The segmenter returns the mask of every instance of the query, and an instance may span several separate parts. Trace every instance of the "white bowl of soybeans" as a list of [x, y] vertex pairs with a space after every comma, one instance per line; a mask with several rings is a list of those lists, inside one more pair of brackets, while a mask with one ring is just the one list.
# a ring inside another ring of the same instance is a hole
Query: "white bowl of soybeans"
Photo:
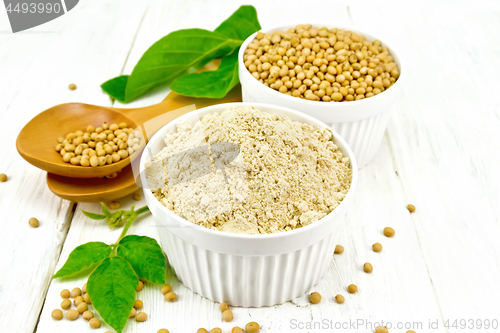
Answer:
[[[210, 229], [188, 221], [163, 205], [149, 189], [145, 189], [144, 196], [151, 213], [158, 222], [159, 240], [177, 277], [191, 290], [215, 302], [225, 302], [234, 306], [253, 307], [270, 306], [287, 302], [308, 292], [321, 278], [331, 262], [340, 228], [344, 225], [345, 217], [355, 194], [358, 178], [356, 161], [351, 150], [343, 139], [333, 130], [333, 141], [345, 157], [349, 158], [352, 171], [352, 181], [347, 195], [335, 209], [314, 223], [292, 230], [282, 232], [263, 234], [241, 234]], [[165, 147], [165, 135], [169, 132], [176, 132], [176, 123], [189, 119], [193, 123], [208, 114], [223, 112], [226, 108], [250, 105], [262, 111], [311, 125], [324, 128], [328, 126], [320, 121], [303, 113], [283, 107], [268, 104], [248, 103], [228, 103], [202, 108], [179, 117], [162, 128], [151, 138], [142, 155], [140, 163], [140, 172], [142, 184], [148, 184], [145, 171], [148, 161]]]
[[376, 156], [392, 112], [396, 107], [405, 73], [402, 67], [400, 56], [386, 41], [354, 27], [331, 24], [300, 24], [276, 27], [257, 32], [246, 39], [239, 50], [239, 76], [242, 87], [243, 102], [270, 103], [301, 111], [326, 123], [341, 135], [352, 149], [360, 167], [364, 166]]

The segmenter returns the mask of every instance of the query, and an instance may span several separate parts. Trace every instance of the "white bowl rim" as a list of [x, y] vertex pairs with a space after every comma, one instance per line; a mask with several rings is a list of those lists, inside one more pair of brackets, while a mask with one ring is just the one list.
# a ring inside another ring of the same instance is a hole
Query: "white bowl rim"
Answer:
[[[258, 32], [269, 33], [279, 30], [285, 31], [289, 28], [295, 27], [297, 24], [292, 25], [285, 25], [259, 30], [248, 37], [241, 45], [238, 56], [238, 61], [241, 66], [247, 70], [242, 74], [248, 76], [255, 80], [256, 80], [245, 67], [243, 60], [244, 52], [255, 37]], [[406, 70], [403, 70], [403, 62], [399, 51], [395, 51], [391, 42], [388, 43], [386, 38], [377, 38], [376, 39], [380, 40], [382, 44], [389, 48], [394, 59], [399, 61], [398, 68], [399, 66], [400, 75], [391, 88], [400, 88], [402, 79], [406, 77]], [[275, 90], [262, 84], [263, 87], [272, 94], [278, 97], [282, 97], [289, 100], [293, 99], [298, 103], [305, 105], [323, 106], [321, 105], [332, 107], [331, 103], [320, 101], [311, 101], [288, 95]], [[352, 31], [366, 36], [364, 37], [374, 38], [374, 35], [354, 26], [341, 24], [337, 24], [311, 23], [313, 27], [326, 27], [343, 29], [347, 31]], [[341, 102], [339, 106], [337, 102], [332, 104], [334, 105], [342, 107], [346, 104], [350, 105], [354, 103], [357, 106], [361, 106], [365, 103], [373, 103], [387, 96], [379, 97], [390, 89], [388, 89], [377, 95], [359, 100]]]
[[[153, 142], [163, 138], [160, 135], [164, 127], [176, 123], [181, 120], [190, 116], [194, 113], [199, 113], [208, 109], [226, 108], [233, 106], [247, 106], [277, 108], [289, 113], [295, 114], [301, 117], [307, 118], [319, 127], [325, 127], [330, 129], [333, 135], [334, 141], [340, 141], [350, 160], [350, 166], [352, 173], [351, 185], [345, 197], [339, 205], [331, 212], [321, 219], [303, 227], [288, 231], [266, 234], [240, 234], [210, 229], [196, 224], [181, 217], [171, 211], [159, 202], [150, 190], [145, 190], [145, 195], [150, 197], [156, 205], [170, 217], [183, 224], [183, 227], [188, 227], [198, 231], [219, 237], [223, 237], [235, 239], [256, 240], [272, 240], [308, 232], [310, 230], [330, 221], [333, 216], [343, 211], [343, 207], [347, 206], [352, 199], [357, 185], [358, 177], [358, 169], [354, 154], [349, 146], [341, 136], [329, 126], [323, 122], [302, 112], [293, 110], [292, 109], [276, 105], [264, 103], [253, 103], [236, 102], [228, 103], [218, 104], [198, 109], [187, 113], [175, 119], [164, 126], [150, 139], [141, 156], [140, 167], [141, 181], [146, 184], [145, 174], [142, 172], [144, 169], [145, 157], [148, 146]], [[221, 111], [212, 111], [216, 113]]]

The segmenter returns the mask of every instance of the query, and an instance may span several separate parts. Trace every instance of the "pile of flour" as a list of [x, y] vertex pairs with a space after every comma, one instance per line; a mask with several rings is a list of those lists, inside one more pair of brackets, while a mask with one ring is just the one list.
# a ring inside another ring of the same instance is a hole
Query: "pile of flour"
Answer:
[[332, 140], [332, 132], [326, 128], [319, 128], [261, 111], [252, 107], [232, 107], [220, 113], [209, 114], [194, 123], [185, 121], [176, 123], [176, 132], [166, 134], [165, 147], [147, 167], [146, 174], [149, 187], [160, 202], [178, 215], [192, 222], [211, 229], [235, 233], [264, 234], [287, 231], [311, 224], [325, 216], [338, 206], [348, 192], [352, 177], [349, 158], [344, 157]]

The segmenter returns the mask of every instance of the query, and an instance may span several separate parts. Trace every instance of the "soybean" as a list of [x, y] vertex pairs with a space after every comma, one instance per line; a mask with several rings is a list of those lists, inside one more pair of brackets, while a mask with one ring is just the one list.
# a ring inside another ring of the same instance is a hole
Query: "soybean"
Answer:
[[390, 227], [386, 227], [385, 229], [384, 227], [384, 235], [388, 237], [393, 237], [395, 235], [395, 231], [394, 229]]
[[61, 291], [60, 296], [65, 299], [69, 298], [70, 296], [70, 291], [67, 289], [65, 289]]
[[67, 311], [65, 315], [68, 320], [73, 321], [77, 319], [79, 315], [79, 312], [77, 310], [73, 309], [68, 311]]
[[321, 296], [318, 292], [315, 292], [311, 293], [309, 298], [311, 303], [314, 304], [318, 304], [321, 300], [322, 297]]
[[244, 333], [243, 329], [242, 329], [239, 327], [233, 327], [231, 331], [231, 333]]
[[91, 320], [94, 316], [94, 314], [90, 311], [86, 310], [88, 311], [83, 312], [82, 317], [87, 320]]
[[147, 320], [147, 314], [143, 312], [139, 312], [135, 317], [137, 322], [143, 322]]
[[140, 300], [135, 300], [133, 304], [133, 307], [136, 309], [141, 309], [143, 306], [143, 302]]
[[77, 296], [76, 298], [75, 296], [74, 303], [77, 306], [81, 304], [82, 303], [84, 303], [84, 300], [82, 296]]
[[31, 227], [36, 228], [39, 226], [39, 220], [33, 217], [31, 218], [30, 218], [28, 222]]
[[350, 293], [356, 293], [358, 289], [356, 285], [352, 284], [351, 283], [348, 287], [349, 294]]
[[172, 289], [170, 285], [168, 284], [164, 285], [161, 288], [162, 295], [163, 293], [164, 295], [171, 291]]
[[340, 254], [344, 252], [344, 247], [340, 245], [336, 245], [334, 252], [334, 254]]
[[257, 333], [260, 329], [260, 327], [258, 323], [254, 322], [250, 322], [246, 324], [245, 329], [248, 333]]
[[88, 310], [88, 304], [84, 302], [80, 303], [77, 307], [77, 309], [80, 314], [82, 314]]
[[338, 294], [335, 298], [336, 298], [337, 303], [342, 304], [345, 302], [345, 299], [343, 295]]
[[1, 175], [0, 173], [0, 182], [5, 182], [7, 181], [7, 177], [6, 174], [2, 173]]
[[66, 299], [61, 302], [61, 308], [65, 310], [69, 309], [71, 306], [71, 301], [68, 299]]
[[169, 293], [165, 294], [165, 300], [171, 302], [175, 301], [177, 297], [177, 295], [173, 292], [167, 292]]
[[377, 243], [373, 244], [372, 248], [374, 252], [380, 252], [382, 249], [382, 245], [380, 243]]
[[93, 318], [89, 320], [89, 323], [90, 327], [94, 328], [98, 328], [102, 325], [101, 324], [100, 320], [96, 318]]
[[112, 201], [110, 204], [110, 208], [114, 210], [116, 210], [120, 208], [120, 203], [116, 201]]
[[232, 314], [231, 310], [225, 310], [222, 314], [222, 319], [227, 322], [231, 322], [233, 319], [233, 312]]
[[412, 213], [415, 212], [416, 209], [414, 205], [413, 204], [409, 204], [408, 203], [407, 208], [409, 211], [410, 212]]
[[370, 273], [373, 271], [373, 267], [372, 264], [371, 264], [367, 262], [367, 264], [366, 262], [363, 266], [364, 271], [368, 273]]
[[54, 318], [56, 320], [61, 320], [63, 316], [63, 312], [59, 309], [54, 309], [52, 312], [52, 318]]
[[229, 307], [227, 303], [224, 302], [220, 304], [219, 308], [221, 312], [223, 312], [229, 309]]

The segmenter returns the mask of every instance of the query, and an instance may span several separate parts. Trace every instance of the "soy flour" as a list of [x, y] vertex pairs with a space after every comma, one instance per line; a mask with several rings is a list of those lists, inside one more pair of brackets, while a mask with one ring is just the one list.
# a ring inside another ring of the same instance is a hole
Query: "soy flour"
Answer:
[[[170, 210], [187, 220], [210, 229], [236, 233], [255, 234], [268, 234], [296, 229], [310, 224], [324, 217], [338, 206], [345, 197], [351, 184], [352, 176], [349, 158], [344, 157], [332, 140], [333, 135], [328, 128], [319, 128], [258, 110], [252, 107], [233, 107], [218, 113], [209, 114], [194, 123], [184, 121], [176, 124], [176, 132], [167, 134], [165, 140], [166, 147], [155, 156], [146, 171], [148, 184], [157, 199]], [[225, 159], [224, 165], [220, 168], [220, 161]]]

